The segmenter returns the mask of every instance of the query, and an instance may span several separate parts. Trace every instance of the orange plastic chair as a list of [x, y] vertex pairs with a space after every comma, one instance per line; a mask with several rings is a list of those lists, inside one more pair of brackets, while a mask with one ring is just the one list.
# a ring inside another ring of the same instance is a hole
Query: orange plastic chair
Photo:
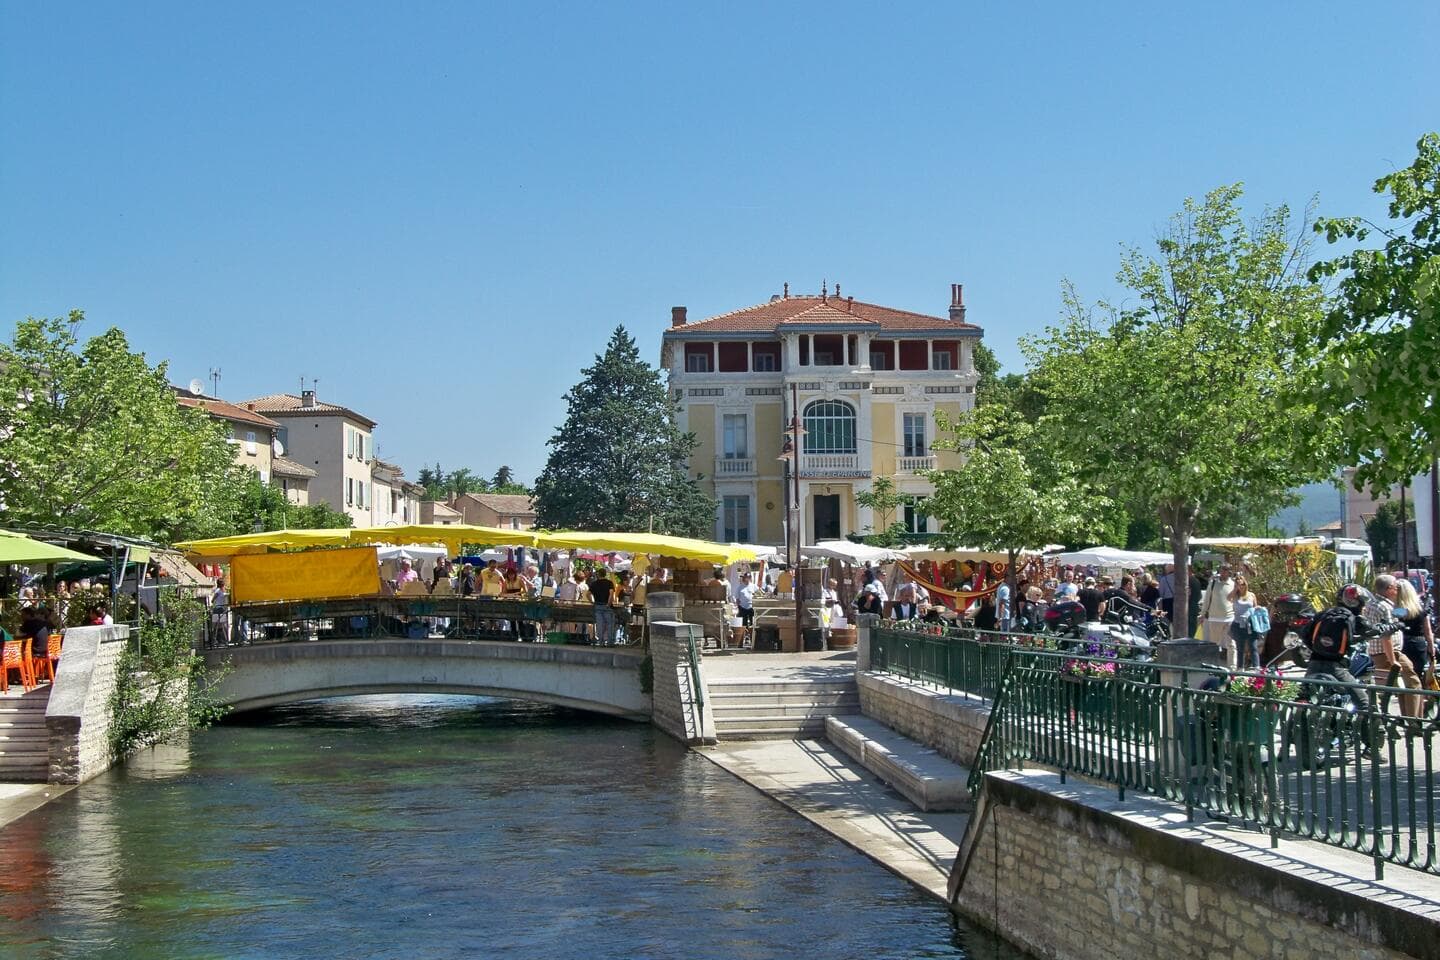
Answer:
[[31, 638], [20, 640], [12, 640], [4, 644], [3, 662], [0, 662], [0, 692], [8, 692], [9, 675], [12, 670], [18, 671], [23, 688], [28, 691], [36, 686], [30, 666]]
[[46, 653], [31, 658], [30, 665], [32, 678], [37, 685], [42, 676], [53, 684], [55, 677], [55, 665], [59, 658], [63, 635], [58, 633], [51, 633], [48, 639]]

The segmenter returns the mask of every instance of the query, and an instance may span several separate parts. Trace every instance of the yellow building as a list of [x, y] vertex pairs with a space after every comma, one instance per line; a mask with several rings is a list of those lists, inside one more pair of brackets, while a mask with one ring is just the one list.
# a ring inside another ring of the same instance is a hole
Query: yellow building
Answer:
[[[839, 291], [792, 297], [787, 289], [764, 303], [691, 323], [684, 307], [672, 308], [671, 326], [663, 334], [661, 363], [679, 407], [681, 428], [694, 433], [699, 441], [690, 470], [719, 501], [715, 535], [718, 540], [777, 544], [785, 542], [788, 463], [779, 459], [794, 396], [805, 430], [799, 460], [799, 522], [804, 543], [865, 532], [881, 524], [853, 499], [879, 476], [893, 477], [898, 491], [923, 499], [933, 491], [922, 472], [956, 465], [954, 453], [932, 451], [937, 410], [953, 416], [972, 408], [977, 378], [972, 355], [983, 329], [966, 321], [961, 285], [953, 284], [948, 317], [929, 316], [840, 297]], [[898, 516], [913, 532], [935, 532], [920, 506]]]

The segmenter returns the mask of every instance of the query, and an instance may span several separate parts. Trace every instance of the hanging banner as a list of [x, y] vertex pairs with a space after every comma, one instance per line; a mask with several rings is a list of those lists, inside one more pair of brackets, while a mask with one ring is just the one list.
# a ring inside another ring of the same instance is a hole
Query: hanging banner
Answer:
[[1433, 530], [1433, 520], [1431, 483], [1432, 477], [1430, 473], [1423, 473], [1412, 481], [1413, 510], [1416, 526], [1416, 547], [1415, 554], [1420, 557], [1434, 557], [1432, 538]]
[[234, 556], [231, 561], [231, 583], [232, 603], [290, 600], [327, 599], [377, 595], [380, 591], [379, 568], [376, 547], [368, 547]]

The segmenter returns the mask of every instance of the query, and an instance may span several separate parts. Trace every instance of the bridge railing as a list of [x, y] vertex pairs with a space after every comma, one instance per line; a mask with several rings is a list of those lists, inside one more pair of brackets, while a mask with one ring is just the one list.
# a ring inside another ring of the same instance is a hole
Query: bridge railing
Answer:
[[[237, 645], [335, 639], [463, 639], [514, 640], [584, 644], [593, 643], [594, 605], [547, 599], [512, 599], [469, 597], [381, 597], [237, 605], [211, 614], [206, 625], [205, 644], [208, 649]], [[616, 608], [616, 620], [623, 626], [618, 636], [627, 646], [644, 645], [644, 620]]]

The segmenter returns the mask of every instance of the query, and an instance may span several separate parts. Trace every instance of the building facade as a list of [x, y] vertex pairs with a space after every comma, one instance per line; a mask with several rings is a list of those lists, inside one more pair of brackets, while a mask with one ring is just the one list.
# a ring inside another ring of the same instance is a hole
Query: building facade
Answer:
[[525, 495], [482, 493], [468, 493], [452, 499], [449, 504], [451, 509], [457, 511], [465, 524], [519, 530], [532, 529], [535, 523], [536, 514], [532, 497]]
[[372, 484], [371, 526], [398, 525], [408, 525], [418, 522], [420, 497], [423, 493], [423, 487], [405, 479], [403, 469], [397, 465], [378, 459], [373, 460], [371, 468]]
[[373, 473], [375, 421], [343, 406], [318, 401], [313, 390], [305, 390], [300, 395], [276, 394], [256, 398], [243, 405], [248, 409], [262, 414], [279, 423], [277, 435], [288, 458], [314, 470], [316, 475], [309, 482], [308, 494], [310, 502], [325, 502], [335, 509], [346, 512], [356, 526], [371, 526], [375, 498]]
[[192, 394], [177, 387], [175, 391], [179, 405], [204, 410], [211, 418], [220, 422], [226, 427], [236, 464], [254, 470], [265, 484], [271, 482], [274, 455], [273, 445], [280, 428], [278, 422], [254, 410], [216, 398]]
[[690, 471], [717, 500], [716, 540], [780, 544], [786, 540], [787, 504], [794, 495], [788, 472], [791, 462], [779, 460], [790, 417], [797, 411], [804, 428], [798, 459], [798, 521], [803, 542], [842, 537], [884, 525], [854, 499], [878, 477], [892, 477], [897, 490], [920, 501], [895, 518], [914, 532], [935, 532], [923, 509], [923, 499], [934, 491], [924, 471], [958, 465], [955, 454], [933, 450], [937, 411], [953, 417], [973, 408], [976, 375], [973, 352], [984, 331], [966, 320], [962, 286], [953, 284], [947, 317], [925, 315], [841, 297], [838, 283], [834, 294], [792, 296], [787, 289], [764, 303], [691, 323], [685, 307], [675, 307], [662, 340], [661, 358], [682, 426], [699, 440]]

